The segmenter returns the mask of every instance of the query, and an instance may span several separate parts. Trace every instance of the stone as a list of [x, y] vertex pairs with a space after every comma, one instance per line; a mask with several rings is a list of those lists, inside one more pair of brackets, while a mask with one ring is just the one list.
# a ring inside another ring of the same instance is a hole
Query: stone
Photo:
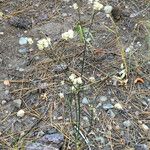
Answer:
[[149, 150], [148, 146], [145, 144], [139, 144], [135, 145], [135, 150]]
[[22, 109], [17, 112], [17, 117], [21, 117], [20, 118], [24, 117], [25, 114], [24, 109], [23, 111]]
[[48, 143], [59, 144], [64, 141], [64, 136], [62, 134], [58, 133], [53, 133], [55, 134], [47, 134], [42, 137], [41, 141], [48, 144]]
[[110, 117], [113, 118], [116, 116], [114, 112], [110, 109], [109, 108], [108, 112], [107, 112]]
[[28, 51], [27, 48], [21, 48], [17, 51], [22, 54], [28, 53], [26, 52]]
[[67, 70], [68, 68], [69, 67], [65, 64], [58, 64], [60, 65], [56, 65], [53, 69], [52, 71], [56, 73], [61, 73]]
[[105, 96], [101, 96], [99, 97], [100, 101], [105, 102], [103, 101], [107, 101], [107, 97]]
[[127, 120], [123, 122], [123, 125], [128, 128], [129, 127], [132, 125], [130, 120]]
[[2, 100], [1, 104], [4, 105], [8, 102], [6, 100]]
[[107, 104], [103, 104], [102, 107], [104, 110], [112, 109], [113, 107], [113, 105], [109, 103], [105, 103]]
[[21, 99], [17, 99], [13, 101], [13, 105], [18, 108], [20, 108], [22, 103], [22, 100]]
[[89, 104], [89, 101], [85, 96], [82, 100], [82, 104]]
[[28, 38], [26, 37], [21, 37], [19, 40], [19, 44], [22, 45], [24, 45], [28, 43]]

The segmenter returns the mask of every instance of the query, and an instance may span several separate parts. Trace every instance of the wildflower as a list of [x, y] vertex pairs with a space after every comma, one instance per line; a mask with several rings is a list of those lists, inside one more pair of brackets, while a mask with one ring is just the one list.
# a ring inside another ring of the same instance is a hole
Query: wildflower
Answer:
[[94, 1], [93, 5], [93, 9], [99, 11], [103, 8], [103, 5], [97, 1]]
[[83, 84], [83, 82], [81, 78], [82, 77], [80, 77], [76, 78], [77, 85], [78, 84]]
[[64, 85], [65, 84], [64, 79], [62, 82], [61, 80], [61, 85]]
[[77, 3], [75, 3], [74, 2], [73, 7], [76, 11], [78, 8], [78, 7]]
[[51, 39], [49, 38], [43, 38], [45, 39], [41, 39], [37, 42], [37, 46], [39, 50], [43, 50], [43, 49], [48, 47], [51, 43]]
[[64, 97], [64, 93], [59, 93], [59, 96], [62, 100]]
[[62, 33], [62, 38], [66, 40], [71, 39], [74, 37], [74, 31], [70, 29], [71, 30], [69, 30], [66, 32]]
[[72, 92], [75, 92], [76, 90], [76, 89], [73, 85], [71, 88]]
[[33, 44], [33, 42], [32, 38], [27, 38], [28, 43], [31, 45]]
[[89, 80], [89, 81], [93, 83], [94, 81], [95, 83], [95, 78], [94, 77], [90, 77]]
[[23, 111], [22, 109], [17, 112], [17, 117], [23, 117], [25, 113], [24, 110]]
[[71, 74], [69, 77], [69, 79], [73, 82], [76, 77], [76, 75], [75, 74]]

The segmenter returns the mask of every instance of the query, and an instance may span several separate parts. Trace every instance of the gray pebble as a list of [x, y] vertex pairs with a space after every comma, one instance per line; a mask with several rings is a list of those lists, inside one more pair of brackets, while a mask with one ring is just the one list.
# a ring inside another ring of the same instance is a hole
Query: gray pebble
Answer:
[[109, 103], [105, 103], [107, 104], [103, 104], [102, 106], [104, 110], [112, 109], [113, 107], [113, 105]]
[[19, 44], [22, 45], [23, 45], [27, 44], [28, 40], [28, 38], [26, 37], [21, 37], [19, 40]]
[[64, 136], [63, 135], [58, 133], [53, 133], [55, 134], [48, 134], [43, 136], [41, 140], [42, 142], [47, 143], [59, 144], [64, 141]]
[[129, 127], [131, 126], [131, 121], [129, 120], [127, 120], [123, 122], [123, 125], [128, 128]]
[[148, 146], [145, 144], [139, 144], [135, 145], [135, 150], [149, 150]]
[[22, 103], [22, 100], [21, 99], [17, 99], [13, 101], [13, 105], [18, 108], [20, 108]]
[[1, 104], [2, 102], [2, 105], [4, 105], [8, 102], [6, 100], [2, 100]]
[[82, 100], [82, 104], [89, 104], [89, 101], [85, 96]]
[[105, 102], [103, 101], [107, 101], [107, 97], [105, 96], [100, 96], [99, 99], [100, 97], [100, 101]]
[[107, 112], [110, 117], [113, 118], [115, 117], [115, 113], [110, 109], [109, 108], [108, 112]]
[[27, 53], [27, 48], [21, 48], [17, 51], [22, 54]]

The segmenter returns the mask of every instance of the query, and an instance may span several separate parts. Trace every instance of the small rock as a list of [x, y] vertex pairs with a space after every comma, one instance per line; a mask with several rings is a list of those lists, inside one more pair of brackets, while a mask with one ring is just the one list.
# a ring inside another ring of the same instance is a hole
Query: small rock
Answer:
[[87, 125], [89, 122], [89, 121], [88, 117], [84, 116], [83, 119], [86, 123]]
[[21, 111], [20, 109], [17, 113], [17, 117], [23, 117], [25, 114], [24, 110], [21, 109]]
[[110, 14], [113, 9], [114, 8], [110, 5], [106, 5], [104, 8], [104, 10], [106, 14]]
[[85, 96], [82, 100], [82, 104], [89, 104], [89, 101]]
[[64, 136], [62, 134], [58, 133], [53, 133], [55, 134], [47, 134], [42, 137], [41, 141], [48, 144], [51, 143], [55, 144], [59, 144], [63, 142], [64, 140]]
[[26, 48], [21, 48], [17, 51], [22, 54], [27, 53], [28, 49]]
[[4, 35], [4, 32], [0, 32], [0, 35]]
[[13, 101], [13, 105], [18, 108], [20, 108], [22, 103], [22, 100], [21, 99], [17, 99]]
[[28, 43], [28, 38], [26, 37], [21, 37], [19, 40], [19, 44], [22, 45], [24, 45]]
[[149, 150], [148, 146], [145, 144], [139, 144], [135, 145], [135, 150]]
[[43, 131], [39, 131], [37, 135], [37, 137], [40, 137], [44, 135], [45, 133]]
[[114, 112], [110, 109], [109, 108], [108, 112], [107, 112], [110, 117], [113, 118], [116, 116]]
[[105, 138], [101, 136], [97, 137], [94, 139], [102, 144], [105, 144]]
[[146, 124], [142, 124], [141, 127], [146, 133], [149, 129], [149, 128]]
[[105, 102], [103, 101], [107, 101], [107, 97], [105, 96], [100, 96], [99, 100], [100, 98], [100, 101]]
[[22, 68], [18, 68], [19, 73], [20, 72], [24, 72], [26, 70]]
[[2, 105], [4, 105], [8, 102], [6, 100], [2, 100], [1, 104], [2, 102]]
[[113, 105], [109, 103], [105, 103], [107, 104], [103, 104], [102, 106], [104, 110], [112, 109], [113, 107]]
[[67, 13], [62, 13], [63, 18], [64, 17], [67, 17], [68, 16]]
[[34, 143], [32, 143], [27, 145], [25, 150], [43, 150], [44, 149], [44, 145], [42, 143], [36, 142]]
[[99, 104], [95, 107], [98, 108], [102, 106], [102, 103], [97, 103]]
[[44, 82], [45, 83], [40, 83], [38, 84], [38, 88], [40, 91], [44, 90], [48, 88], [48, 83]]
[[68, 68], [69, 67], [65, 64], [58, 64], [60, 65], [56, 65], [53, 69], [52, 71], [56, 73], [61, 73], [67, 70]]
[[129, 126], [130, 128], [131, 124], [130, 120], [126, 120], [128, 121], [124, 121], [123, 124], [124, 126], [128, 128]]

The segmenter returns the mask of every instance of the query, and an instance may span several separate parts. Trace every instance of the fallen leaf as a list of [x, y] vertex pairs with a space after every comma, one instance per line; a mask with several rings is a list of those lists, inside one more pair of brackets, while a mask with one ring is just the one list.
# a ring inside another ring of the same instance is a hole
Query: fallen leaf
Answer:
[[10, 81], [8, 80], [4, 80], [4, 85], [9, 86], [10, 86]]
[[134, 82], [135, 84], [139, 82], [142, 83], [144, 83], [144, 80], [141, 78], [139, 77], [135, 79]]

